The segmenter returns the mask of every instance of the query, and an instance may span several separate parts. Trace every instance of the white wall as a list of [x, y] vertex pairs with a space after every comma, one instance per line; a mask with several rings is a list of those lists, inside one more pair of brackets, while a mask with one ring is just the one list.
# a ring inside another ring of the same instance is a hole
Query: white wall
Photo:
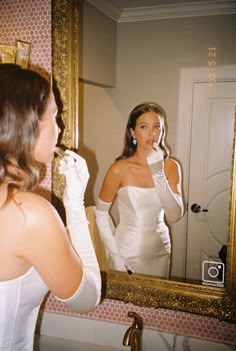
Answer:
[[79, 21], [79, 43], [80, 47], [79, 56], [79, 77], [83, 79], [100, 85], [115, 86], [116, 72], [116, 22], [89, 4], [85, 1], [80, 1], [80, 7], [79, 12], [80, 16]]

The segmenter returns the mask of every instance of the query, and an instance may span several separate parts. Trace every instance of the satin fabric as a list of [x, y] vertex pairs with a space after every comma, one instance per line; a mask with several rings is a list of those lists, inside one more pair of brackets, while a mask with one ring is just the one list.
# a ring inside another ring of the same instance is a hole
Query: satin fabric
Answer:
[[48, 290], [48, 289], [35, 269], [32, 266], [24, 275], [12, 280], [0, 282], [0, 351], [33, 351], [33, 346], [34, 334], [40, 305]]
[[[159, 198], [155, 188], [142, 188], [131, 186], [126, 186], [119, 189], [117, 195], [117, 203], [119, 214], [119, 223], [116, 227], [114, 237], [120, 252], [137, 274], [138, 273], [156, 276], [168, 279], [169, 275], [171, 243], [170, 242], [169, 230], [164, 221], [164, 212], [161, 206]], [[112, 263], [109, 263], [109, 267], [112, 268]]]

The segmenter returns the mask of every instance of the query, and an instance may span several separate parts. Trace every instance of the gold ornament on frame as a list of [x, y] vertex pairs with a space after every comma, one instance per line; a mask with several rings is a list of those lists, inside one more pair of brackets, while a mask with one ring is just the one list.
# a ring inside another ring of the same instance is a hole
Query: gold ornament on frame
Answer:
[[0, 45], [0, 63], [15, 63], [22, 67], [27, 69], [29, 67], [30, 59], [30, 55], [31, 43], [20, 40], [16, 40], [16, 42], [15, 46], [7, 45]]

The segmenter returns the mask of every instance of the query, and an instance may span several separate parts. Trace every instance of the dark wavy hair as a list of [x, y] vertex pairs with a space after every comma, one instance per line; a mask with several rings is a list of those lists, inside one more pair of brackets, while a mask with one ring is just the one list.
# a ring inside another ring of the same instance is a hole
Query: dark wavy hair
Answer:
[[28, 69], [23, 69], [19, 66], [14, 64], [0, 64], [0, 184], [7, 181], [10, 188], [15, 187], [22, 190], [32, 190], [37, 186], [39, 179], [39, 166], [34, 157], [34, 151], [36, 140], [38, 136], [38, 125], [46, 109], [51, 89], [50, 84], [47, 80], [37, 73]]
[[124, 142], [124, 147], [122, 153], [119, 157], [116, 158], [116, 160], [127, 158], [135, 154], [137, 147], [138, 146], [133, 144], [133, 138], [130, 132], [131, 127], [134, 131], [136, 126], [137, 120], [142, 114], [152, 111], [157, 113], [160, 117], [163, 125], [163, 129], [161, 137], [159, 146], [163, 151], [164, 158], [168, 157], [169, 153], [169, 149], [168, 148], [165, 144], [165, 136], [166, 132], [165, 121], [165, 113], [163, 109], [156, 103], [152, 102], [145, 102], [136, 106], [130, 113], [126, 128]]

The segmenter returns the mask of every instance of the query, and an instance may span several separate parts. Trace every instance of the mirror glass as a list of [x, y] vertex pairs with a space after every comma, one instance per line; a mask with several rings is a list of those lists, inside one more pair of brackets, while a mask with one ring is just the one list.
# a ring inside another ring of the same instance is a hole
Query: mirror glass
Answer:
[[[183, 173], [183, 190], [186, 201], [190, 185], [189, 168], [189, 159], [192, 124], [203, 111], [192, 113], [192, 90], [197, 98], [201, 97], [202, 82], [215, 88], [225, 81], [235, 83], [236, 47], [231, 45], [231, 38], [235, 37], [235, 14], [175, 19], [169, 19], [158, 21], [143, 21], [136, 23], [117, 23], [97, 10], [91, 22], [95, 23], [103, 15], [103, 20], [98, 27], [88, 22], [88, 27], [96, 30], [92, 37], [98, 40], [86, 46], [92, 50], [88, 70], [92, 75], [86, 75], [85, 67], [80, 68], [80, 84], [78, 84], [78, 38], [81, 33], [83, 18], [78, 27], [78, 0], [69, 1], [59, 0], [52, 2], [52, 23], [53, 75], [59, 88], [64, 108], [62, 115], [65, 131], [62, 143], [68, 147], [76, 148], [87, 160], [91, 175], [85, 203], [94, 205], [105, 171], [121, 150], [125, 127], [129, 112], [139, 102], [147, 99], [157, 101], [166, 109], [168, 126], [167, 136], [172, 149], [172, 154], [181, 162]], [[186, 237], [188, 221], [178, 222], [172, 230], [174, 258], [172, 264], [173, 280], [164, 280], [149, 276], [114, 271], [102, 272], [104, 297], [118, 300], [147, 307], [164, 308], [200, 314], [235, 323], [236, 259], [235, 249], [236, 227], [235, 221], [236, 213], [235, 140], [234, 142], [230, 170], [230, 195], [225, 210], [229, 209], [227, 233], [227, 267], [224, 287], [192, 283], [184, 281], [186, 279], [187, 241]], [[214, 175], [224, 173], [216, 169], [214, 161], [216, 157], [223, 157], [225, 141], [228, 147], [232, 142], [228, 134], [230, 129], [223, 126], [221, 138], [209, 145], [209, 154], [212, 158], [205, 168], [205, 179], [210, 179]], [[64, 187], [63, 182], [58, 173], [53, 171], [53, 202], [61, 214], [57, 200], [61, 198]], [[194, 194], [191, 205], [195, 203], [208, 211], [191, 212], [192, 217], [202, 224], [205, 215], [210, 214], [208, 204], [197, 199]], [[208, 108], [217, 113], [211, 113], [211, 117], [222, 118], [222, 114], [218, 113], [223, 106], [216, 107], [217, 97], [213, 96], [209, 101]], [[231, 116], [232, 101], [235, 105], [235, 97], [223, 99], [229, 107], [227, 116]], [[211, 68], [211, 49], [216, 47], [216, 65]], [[229, 186], [228, 181], [222, 189], [222, 199], [227, 197], [225, 193]], [[198, 156], [198, 145], [195, 138], [193, 150]], [[107, 36], [103, 33], [101, 23], [105, 23]], [[88, 64], [89, 61], [81, 56], [79, 61]], [[202, 68], [201, 75], [197, 69], [197, 79], [195, 69]], [[86, 43], [84, 36], [79, 43]], [[187, 105], [182, 105], [178, 101], [185, 101]], [[103, 46], [107, 39], [110, 44]], [[225, 66], [226, 70], [217, 70]], [[174, 238], [180, 245], [175, 245]], [[229, 167], [226, 159], [226, 170]], [[116, 208], [113, 212], [116, 219]], [[213, 151], [217, 148], [217, 156]], [[103, 59], [99, 58], [102, 51]], [[209, 133], [215, 132], [210, 129]]]
[[[99, 10], [90, 2], [84, 2], [80, 46], [81, 61], [80, 76], [81, 131], [81, 153], [86, 156], [91, 174], [86, 201], [87, 206], [94, 205], [107, 169], [122, 151], [126, 123], [130, 112], [135, 105], [146, 100], [159, 102], [167, 114], [167, 141], [171, 148], [171, 155], [181, 163], [183, 177], [183, 191], [185, 202], [185, 213], [182, 219], [176, 224], [169, 223], [172, 243], [171, 280], [198, 284], [207, 283], [223, 287], [225, 282], [225, 268], [229, 230], [228, 224], [229, 210], [230, 182], [233, 136], [235, 97], [235, 75], [236, 51], [229, 45], [236, 29], [234, 28], [235, 15], [194, 17], [172, 18], [132, 21], [126, 20], [115, 22]], [[115, 59], [107, 48], [113, 49], [103, 31], [108, 27], [116, 45], [114, 45]], [[116, 204], [114, 204], [111, 213], [116, 223], [120, 222]], [[92, 25], [96, 19], [100, 24], [100, 32]], [[101, 49], [114, 65], [108, 63], [101, 54]], [[99, 36], [99, 48], [94, 44]], [[105, 71], [103, 78], [98, 74]]]

